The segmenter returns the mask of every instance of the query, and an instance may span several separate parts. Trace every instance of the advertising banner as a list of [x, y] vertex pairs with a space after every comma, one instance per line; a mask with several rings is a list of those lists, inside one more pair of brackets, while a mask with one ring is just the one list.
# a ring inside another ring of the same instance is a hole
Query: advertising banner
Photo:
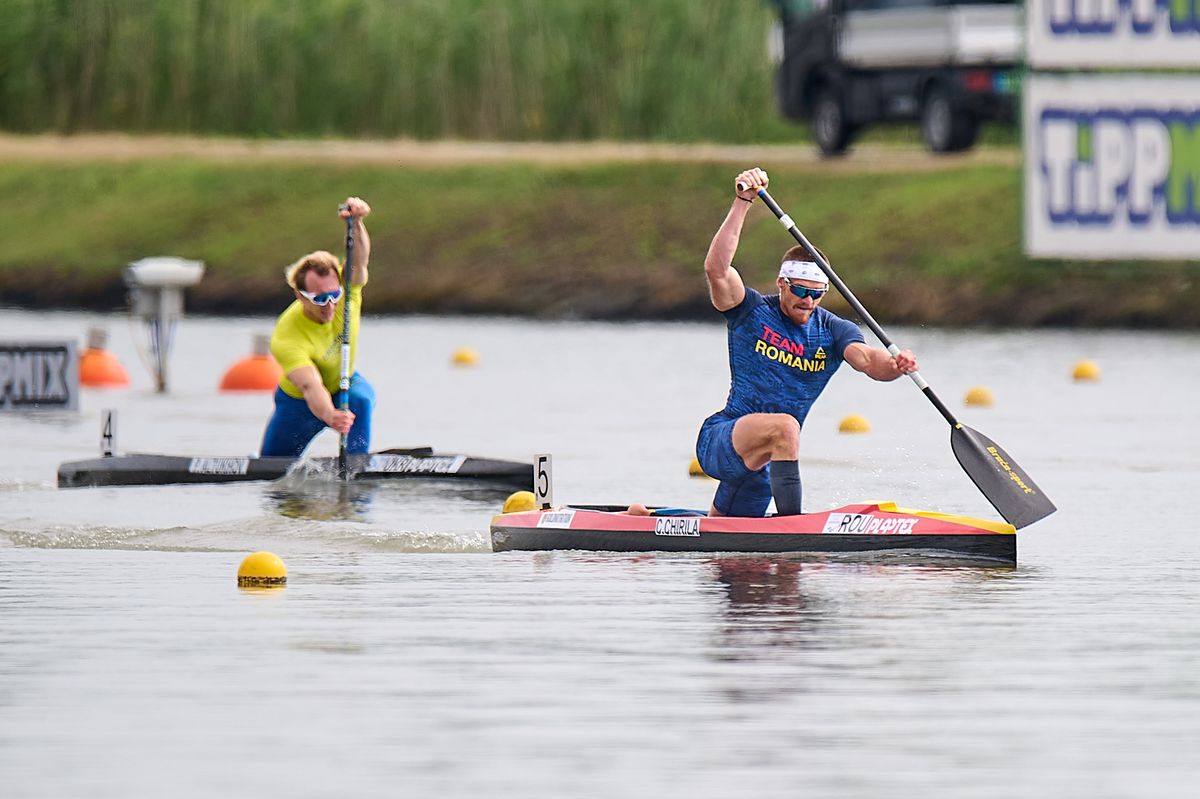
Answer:
[[1147, 258], [1192, 260], [1200, 257], [1200, 75], [1192, 76], [1051, 76], [1029, 73], [1024, 89], [1024, 230], [1026, 251], [1030, 256], [1093, 259]]
[[75, 341], [61, 342], [0, 342], [0, 411], [45, 410], [77, 410], [79, 395], [79, 368]]
[[1029, 66], [1034, 69], [1097, 67], [1139, 68], [1200, 68], [1200, 4], [1194, 0], [1026, 0], [1026, 55]]

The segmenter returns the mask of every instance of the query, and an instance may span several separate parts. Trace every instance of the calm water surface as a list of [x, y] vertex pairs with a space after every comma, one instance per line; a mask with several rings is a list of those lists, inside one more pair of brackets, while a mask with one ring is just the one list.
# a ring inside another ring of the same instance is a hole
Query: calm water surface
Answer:
[[[215, 386], [271, 319], [188, 319], [178, 333], [170, 394], [154, 395], [125, 318], [0, 311], [0, 339], [82, 339], [88, 324], [105, 323], [134, 383], [127, 391], [85, 391], [79, 414], [0, 415], [0, 793], [3, 797], [288, 795], [293, 796], [924, 796], [1173, 797], [1191, 795], [1200, 779], [1200, 537], [1196, 516], [1200, 337], [1193, 334], [891, 331], [921, 357], [923, 374], [964, 420], [1004, 445], [1061, 509], [1020, 534], [1016, 569], [778, 557], [489, 552], [487, 526], [504, 494], [402, 485], [358, 487], [348, 494], [320, 479], [261, 485], [57, 490], [56, 464], [97, 454], [101, 409], [117, 409], [121, 450], [212, 455], [242, 455], [255, 451], [271, 404], [268, 395], [220, 395]], [[716, 325], [557, 324], [471, 319], [372, 318], [365, 323], [359, 367], [377, 388], [376, 447], [430, 444], [439, 449], [518, 459], [554, 452], [557, 500], [707, 506], [715, 484], [685, 476], [699, 422], [722, 404], [727, 387], [723, 329]], [[951, 455], [947, 425], [908, 380], [881, 386], [845, 369], [814, 408], [801, 440], [808, 510], [868, 499], [995, 519]], [[277, 552], [289, 566], [289, 587], [273, 592], [238, 591], [234, 580], [240, 558], [257, 548]], [[1105, 375], [1099, 384], [1073, 384], [1070, 369], [1082, 357], [1098, 361]], [[837, 435], [836, 424], [848, 412], [867, 416], [874, 428], [867, 436]], [[961, 397], [975, 384], [994, 391], [995, 408], [963, 408]], [[460, 345], [478, 350], [478, 367], [453, 368], [449, 354]], [[326, 432], [310, 451], [333, 455], [337, 440]]]

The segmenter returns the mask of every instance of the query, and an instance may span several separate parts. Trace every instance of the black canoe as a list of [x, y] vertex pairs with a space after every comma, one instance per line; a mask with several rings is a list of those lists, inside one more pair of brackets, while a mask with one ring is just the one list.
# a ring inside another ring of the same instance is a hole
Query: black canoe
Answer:
[[[154, 454], [128, 454], [59, 464], [58, 487], [157, 485], [188, 483], [215, 483], [276, 480], [287, 474], [300, 460], [286, 457], [195, 457]], [[365, 455], [350, 456], [351, 478], [357, 480], [428, 479], [451, 479], [486, 483], [498, 489], [514, 490], [529, 489], [534, 481], [532, 464], [454, 454], [436, 453], [428, 446], [410, 449], [391, 449]], [[306, 458], [303, 469], [334, 474], [337, 470], [337, 458]]]

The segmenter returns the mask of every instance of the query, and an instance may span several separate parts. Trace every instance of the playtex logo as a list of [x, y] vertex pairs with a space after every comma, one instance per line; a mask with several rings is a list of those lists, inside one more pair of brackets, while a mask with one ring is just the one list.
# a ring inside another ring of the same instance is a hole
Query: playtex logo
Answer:
[[1200, 108], [1187, 107], [1084, 110], [1045, 106], [1038, 117], [1040, 164], [1043, 181], [1044, 211], [1051, 224], [1108, 227], [1115, 223], [1138, 228], [1163, 219], [1168, 228], [1200, 225]]
[[1200, 32], [1200, 8], [1194, 4], [1194, 0], [1048, 0], [1045, 4], [1050, 31], [1056, 35], [1075, 34], [1083, 36], [1106, 37], [1116, 33], [1129, 32], [1142, 37], [1166, 34], [1184, 34]]

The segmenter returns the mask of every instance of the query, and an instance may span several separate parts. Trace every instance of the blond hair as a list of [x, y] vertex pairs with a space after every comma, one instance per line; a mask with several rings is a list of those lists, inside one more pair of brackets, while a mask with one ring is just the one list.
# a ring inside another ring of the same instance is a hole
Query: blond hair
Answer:
[[323, 277], [331, 273], [341, 276], [341, 266], [338, 258], [329, 252], [321, 250], [312, 252], [303, 256], [285, 268], [285, 275], [288, 285], [294, 289], [303, 289], [306, 285], [305, 281], [308, 273], [313, 272]]

